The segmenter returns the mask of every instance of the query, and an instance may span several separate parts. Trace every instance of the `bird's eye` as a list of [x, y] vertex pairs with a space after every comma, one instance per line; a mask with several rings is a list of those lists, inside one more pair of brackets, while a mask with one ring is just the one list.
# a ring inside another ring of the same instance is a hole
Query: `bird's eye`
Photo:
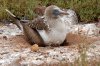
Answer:
[[57, 16], [58, 15], [60, 14], [59, 10], [55, 9], [53, 11], [53, 15]]

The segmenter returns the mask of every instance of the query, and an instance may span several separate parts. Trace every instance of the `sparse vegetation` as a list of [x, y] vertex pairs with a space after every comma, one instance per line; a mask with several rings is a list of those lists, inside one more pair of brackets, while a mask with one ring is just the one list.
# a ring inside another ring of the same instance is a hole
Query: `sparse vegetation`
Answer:
[[[79, 31], [78, 34], [74, 34], [70, 33], [67, 37], [67, 38], [70, 43], [71, 45], [71, 43], [76, 45], [74, 46], [77, 47], [79, 54], [80, 55], [79, 58], [74, 61], [74, 63], [67, 63], [67, 65], [65, 66], [100, 66], [100, 60], [98, 61], [95, 57], [95, 60], [91, 59], [92, 60], [88, 60], [88, 56], [86, 55], [89, 53], [87, 53], [90, 47], [91, 43], [93, 43], [94, 40], [84, 35], [84, 36], [79, 34], [81, 33]], [[87, 34], [88, 36], [88, 33]], [[89, 40], [88, 41], [88, 39], [89, 39]]]
[[100, 5], [100, 0], [27, 0], [29, 1], [25, 0], [0, 0], [0, 19], [9, 19], [9, 17], [5, 11], [4, 9], [6, 8], [10, 10], [16, 15], [20, 17], [23, 15], [27, 16], [29, 19], [33, 19], [34, 15], [35, 17], [36, 15], [33, 11], [33, 10], [39, 3], [43, 5], [51, 4], [55, 4], [55, 5], [65, 8], [70, 8], [75, 10], [80, 17], [80, 20], [84, 22], [84, 21], [87, 22], [96, 20], [100, 14], [100, 7], [99, 3]]

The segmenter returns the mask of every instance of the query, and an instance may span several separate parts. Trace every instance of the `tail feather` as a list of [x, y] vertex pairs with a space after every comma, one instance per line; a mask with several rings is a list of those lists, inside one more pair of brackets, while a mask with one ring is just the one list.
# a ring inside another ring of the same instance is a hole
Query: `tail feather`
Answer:
[[21, 29], [26, 37], [27, 40], [32, 44], [36, 43], [37, 44], [40, 46], [44, 46], [44, 41], [43, 40], [37, 31], [37, 30], [30, 27], [26, 24], [22, 22], [26, 22], [24, 21], [23, 21], [19, 18], [14, 15], [14, 14], [9, 11], [10, 10], [4, 9], [12, 16], [15, 23], [18, 27], [20, 29]]
[[16, 16], [7, 9], [5, 9], [7, 13], [9, 13], [12, 17], [14, 21], [14, 22], [17, 26], [17, 27], [23, 31], [23, 27], [20, 21], [21, 19]]

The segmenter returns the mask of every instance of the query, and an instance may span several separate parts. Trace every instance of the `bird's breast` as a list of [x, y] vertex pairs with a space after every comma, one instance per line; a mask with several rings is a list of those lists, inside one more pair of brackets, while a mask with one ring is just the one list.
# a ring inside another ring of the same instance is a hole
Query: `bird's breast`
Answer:
[[45, 44], [47, 45], [56, 44], [60, 45], [62, 42], [63, 44], [63, 42], [65, 39], [67, 33], [66, 26], [63, 20], [62, 19], [58, 19], [56, 20], [47, 20], [47, 24], [46, 22], [47, 26], [48, 24], [49, 30], [45, 31], [47, 30], [38, 30], [39, 33], [42, 38], [43, 39]]
[[59, 44], [63, 43], [64, 39], [65, 41], [66, 34], [66, 30], [59, 28], [54, 29], [56, 28], [50, 28], [52, 29], [48, 31], [42, 30], [38, 30], [38, 31], [40, 35], [44, 41], [45, 44], [47, 45], [56, 44], [61, 45]]

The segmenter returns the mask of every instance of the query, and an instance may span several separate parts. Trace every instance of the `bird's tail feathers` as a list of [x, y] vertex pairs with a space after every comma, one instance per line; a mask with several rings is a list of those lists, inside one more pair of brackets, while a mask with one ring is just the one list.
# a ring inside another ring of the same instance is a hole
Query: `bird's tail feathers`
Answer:
[[20, 21], [21, 19], [16, 16], [12, 13], [10, 13], [12, 12], [7, 9], [5, 9], [7, 13], [9, 13], [13, 19], [15, 24], [16, 24], [19, 29], [23, 30], [23, 27]]

